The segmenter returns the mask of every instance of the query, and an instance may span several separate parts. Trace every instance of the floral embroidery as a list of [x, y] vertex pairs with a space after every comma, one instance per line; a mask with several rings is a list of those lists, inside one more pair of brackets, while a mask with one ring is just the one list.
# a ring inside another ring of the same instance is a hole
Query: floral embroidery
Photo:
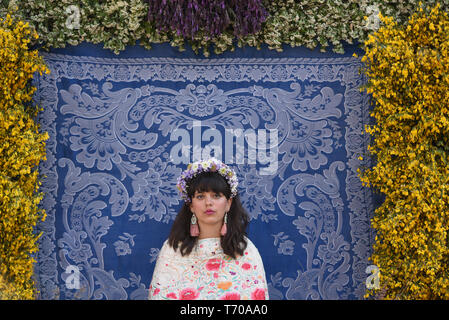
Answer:
[[179, 294], [180, 300], [193, 300], [198, 298], [199, 294], [199, 293], [196, 289], [192, 288], [188, 288], [181, 290], [181, 292]]
[[210, 271], [217, 271], [221, 268], [220, 267], [224, 262], [220, 259], [211, 259], [207, 262], [206, 267], [206, 269]]
[[235, 292], [233, 293], [226, 293], [222, 298], [221, 296], [221, 300], [240, 300], [240, 294]]
[[222, 282], [218, 283], [217, 287], [220, 289], [227, 290], [232, 286], [232, 282], [228, 281], [224, 281], [226, 282]]
[[254, 300], [265, 300], [265, 290], [259, 288], [255, 290], [251, 293], [251, 299]]
[[251, 266], [249, 263], [244, 263], [242, 266], [243, 269], [248, 270], [252, 267]]
[[258, 251], [248, 238], [248, 245], [244, 255], [234, 259], [224, 254], [220, 246], [220, 238], [200, 239], [192, 253], [186, 256], [182, 256], [179, 251], [175, 251], [166, 241], [160, 251], [150, 286], [153, 290], [150, 299], [209, 300], [217, 299], [226, 300], [234, 300], [247, 299], [260, 300], [267, 299], [267, 286], [263, 264]]
[[171, 292], [172, 293], [167, 294], [167, 298], [176, 299], [177, 299], [177, 297], [175, 293]]

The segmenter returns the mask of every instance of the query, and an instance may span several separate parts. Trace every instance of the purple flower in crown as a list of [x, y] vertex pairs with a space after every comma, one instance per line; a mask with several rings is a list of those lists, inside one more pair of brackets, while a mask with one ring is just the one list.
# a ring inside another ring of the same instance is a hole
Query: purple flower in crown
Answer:
[[187, 202], [191, 202], [187, 192], [187, 183], [192, 179], [199, 174], [203, 172], [216, 172], [225, 178], [229, 185], [231, 190], [231, 197], [235, 197], [237, 194], [238, 180], [235, 172], [228, 166], [219, 160], [215, 158], [209, 158], [211, 159], [197, 161], [192, 163], [188, 165], [186, 170], [178, 177], [177, 183], [177, 187], [181, 194], [181, 197]]

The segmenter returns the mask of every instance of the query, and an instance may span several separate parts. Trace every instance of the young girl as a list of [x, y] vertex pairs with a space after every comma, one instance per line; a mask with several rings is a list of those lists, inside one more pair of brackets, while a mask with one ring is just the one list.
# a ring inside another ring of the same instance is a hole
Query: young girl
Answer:
[[174, 222], [168, 239], [164, 243], [160, 251], [149, 290], [149, 299], [210, 299], [238, 300], [242, 299], [257, 300], [268, 299], [268, 294], [264, 268], [259, 252], [252, 242], [246, 236], [246, 230], [249, 220], [248, 216], [241, 203], [237, 190], [238, 181], [235, 172], [228, 166], [215, 158], [190, 164], [178, 179], [178, 187], [184, 200], [184, 204]]

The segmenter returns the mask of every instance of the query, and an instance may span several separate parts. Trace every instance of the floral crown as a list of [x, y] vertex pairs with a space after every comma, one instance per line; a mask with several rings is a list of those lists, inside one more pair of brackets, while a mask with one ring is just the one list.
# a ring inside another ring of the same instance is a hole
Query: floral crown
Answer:
[[182, 172], [177, 181], [177, 187], [181, 194], [181, 197], [187, 202], [192, 202], [188, 195], [187, 188], [189, 182], [195, 177], [199, 174], [205, 172], [216, 172], [225, 178], [230, 187], [231, 191], [231, 197], [235, 197], [237, 194], [238, 179], [234, 171], [228, 166], [219, 160], [215, 158], [211, 158], [207, 160], [202, 160], [192, 163], [188, 165], [186, 170]]

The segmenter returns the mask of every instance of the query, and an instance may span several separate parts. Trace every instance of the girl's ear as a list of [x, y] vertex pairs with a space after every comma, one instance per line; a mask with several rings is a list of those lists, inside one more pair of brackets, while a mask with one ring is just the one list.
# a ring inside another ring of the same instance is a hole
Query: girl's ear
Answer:
[[231, 207], [233, 198], [231, 198], [227, 200], [227, 205], [228, 203], [227, 207], [226, 212], [230, 212], [229, 211]]

